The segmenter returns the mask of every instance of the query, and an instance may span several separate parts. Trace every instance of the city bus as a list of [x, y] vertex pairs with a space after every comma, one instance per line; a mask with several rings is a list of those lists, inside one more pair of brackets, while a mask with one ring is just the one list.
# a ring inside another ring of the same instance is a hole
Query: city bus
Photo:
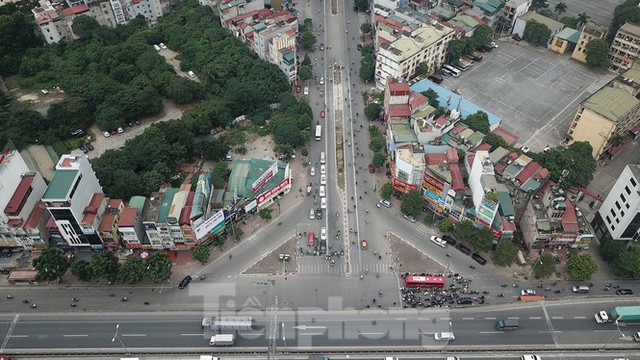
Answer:
[[523, 295], [519, 297], [520, 301], [537, 301], [544, 300], [545, 298], [545, 296], [541, 295]]
[[321, 125], [316, 125], [315, 136], [315, 140], [317, 141], [321, 141], [321, 137], [322, 129]]
[[445, 278], [442, 276], [406, 276], [405, 281], [405, 286], [408, 288], [415, 288], [419, 289], [430, 288], [444, 288], [445, 282]]

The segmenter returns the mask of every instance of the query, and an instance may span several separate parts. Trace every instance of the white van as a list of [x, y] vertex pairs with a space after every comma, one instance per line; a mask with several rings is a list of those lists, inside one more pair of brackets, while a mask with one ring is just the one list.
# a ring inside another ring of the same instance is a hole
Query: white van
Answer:
[[451, 341], [455, 340], [455, 337], [453, 333], [451, 332], [438, 332], [434, 334], [434, 339], [437, 341]]
[[577, 293], [588, 293], [590, 289], [588, 286], [573, 286], [572, 288], [572, 292]]
[[320, 198], [321, 197], [325, 197], [326, 195], [326, 189], [325, 185], [321, 185], [319, 191]]
[[441, 67], [447, 70], [455, 77], [459, 77], [460, 75], [460, 70], [450, 65], [446, 64], [445, 64]]
[[321, 152], [320, 157], [320, 164], [325, 164], [326, 162], [325, 153], [323, 152]]

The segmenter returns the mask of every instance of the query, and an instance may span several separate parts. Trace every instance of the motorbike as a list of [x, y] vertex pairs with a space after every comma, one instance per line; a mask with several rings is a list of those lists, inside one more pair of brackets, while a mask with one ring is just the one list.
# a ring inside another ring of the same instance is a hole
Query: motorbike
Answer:
[[204, 280], [205, 279], [205, 275], [203, 275], [205, 274], [201, 275], [200, 280]]
[[126, 302], [128, 300], [126, 296], [121, 299], [122, 302]]
[[13, 299], [13, 296], [11, 295], [7, 295], [7, 299]]
[[26, 299], [24, 299], [23, 302], [24, 303], [26, 304], [30, 302]]
[[31, 308], [36, 308], [37, 306], [35, 303], [31, 305]]
[[75, 303], [71, 303], [70, 306], [72, 307], [76, 307], [76, 304]]

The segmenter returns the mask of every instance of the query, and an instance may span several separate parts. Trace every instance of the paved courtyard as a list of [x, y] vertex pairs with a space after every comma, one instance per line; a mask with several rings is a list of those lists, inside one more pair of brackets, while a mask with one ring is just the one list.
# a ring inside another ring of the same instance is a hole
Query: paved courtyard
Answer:
[[540, 151], [547, 145], [556, 146], [562, 141], [580, 102], [602, 86], [615, 75], [608, 73], [597, 73], [589, 70], [581, 64], [571, 60], [568, 55], [558, 55], [546, 49], [532, 46], [524, 42], [500, 41], [498, 49], [484, 55], [484, 59], [457, 78], [449, 77], [441, 84], [450, 89], [457, 89], [464, 98], [501, 117], [503, 127], [520, 137], [519, 142], [530, 147], [534, 151]]
[[615, 7], [623, 2], [623, 0], [549, 0], [549, 10], [554, 11], [556, 5], [561, 2], [565, 3], [567, 6], [567, 12], [559, 16], [559, 18], [566, 16], [578, 17], [576, 15], [585, 11], [592, 21], [597, 22], [597, 23], [608, 27], [613, 17], [613, 11]]

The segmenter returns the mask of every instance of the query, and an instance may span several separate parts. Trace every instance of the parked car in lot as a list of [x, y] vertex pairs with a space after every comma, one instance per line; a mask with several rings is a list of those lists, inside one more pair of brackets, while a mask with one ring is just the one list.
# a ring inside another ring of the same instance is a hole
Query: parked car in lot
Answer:
[[160, 48], [163, 49], [167, 49], [167, 46], [163, 43], [159, 43]]
[[430, 240], [437, 245], [442, 247], [445, 248], [447, 243], [442, 239], [436, 236], [431, 236]]
[[327, 207], [326, 197], [322, 197], [321, 200], [321, 209], [326, 209]]
[[109, 138], [110, 137], [110, 133], [107, 131], [103, 131], [102, 133], [105, 138]]
[[310, 169], [310, 176], [315, 176], [316, 172], [316, 170], [314, 166], [313, 165]]
[[85, 145], [86, 144], [81, 144], [79, 147], [79, 148], [82, 152], [86, 154], [86, 152], [87, 154], [89, 150], [88, 149]]
[[85, 142], [85, 145], [89, 151], [95, 150], [94, 149], [94, 148], [91, 143], [87, 142], [86, 144]]
[[485, 265], [487, 261], [480, 255], [476, 253], [473, 253], [472, 255], [472, 259], [479, 263], [479, 264], [484, 265]]
[[455, 246], [457, 242], [456, 241], [454, 238], [448, 235], [443, 235], [442, 238], [446, 243], [452, 246]]
[[459, 243], [456, 247], [458, 250], [466, 255], [470, 255], [472, 253], [471, 249], [461, 243]]
[[117, 130], [118, 134], [122, 134], [124, 131], [124, 129], [122, 127], [118, 127]]

